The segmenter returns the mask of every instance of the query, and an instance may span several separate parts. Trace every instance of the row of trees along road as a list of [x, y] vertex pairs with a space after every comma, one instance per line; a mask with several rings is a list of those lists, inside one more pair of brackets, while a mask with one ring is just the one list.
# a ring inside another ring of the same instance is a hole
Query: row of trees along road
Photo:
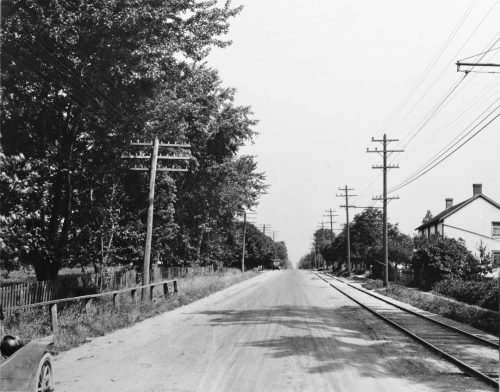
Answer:
[[14, 269], [23, 264], [32, 264], [39, 280], [55, 278], [62, 266], [94, 265], [96, 269], [117, 263], [141, 265], [143, 254], [148, 185], [147, 173], [129, 171], [129, 163], [120, 158], [132, 140], [152, 141], [154, 137], [170, 142], [190, 143], [192, 158], [188, 164], [189, 172], [170, 176], [160, 172], [156, 180], [153, 255], [170, 264], [223, 262], [227, 265], [238, 263], [241, 257], [234, 245], [238, 224], [233, 220], [238, 211], [254, 206], [266, 188], [264, 175], [256, 170], [254, 157], [237, 155], [240, 147], [254, 136], [255, 120], [249, 107], [234, 104], [234, 89], [223, 86], [216, 71], [203, 62], [211, 48], [230, 44], [222, 38], [229, 28], [229, 22], [241, 9], [210, 1], [104, 0], [75, 2], [67, 0], [43, 2], [13, 0], [2, 3], [2, 54], [1, 58], [2, 100], [0, 166], [0, 257], [2, 269]]
[[[414, 284], [429, 289], [439, 282], [447, 280], [478, 281], [489, 280], [487, 276], [495, 267], [490, 252], [482, 243], [478, 244], [478, 252], [477, 256], [467, 249], [463, 241], [436, 235], [429, 238], [422, 236], [411, 237], [400, 232], [398, 225], [388, 223], [388, 248], [390, 273], [400, 266], [406, 268], [411, 268], [414, 272]], [[350, 225], [351, 257], [353, 271], [362, 271], [371, 270], [373, 278], [383, 278], [382, 232], [383, 214], [379, 209], [368, 209], [356, 215]], [[347, 245], [346, 236], [346, 226], [336, 237], [329, 229], [320, 229], [315, 232], [314, 238], [321, 255], [328, 265], [334, 265], [339, 269], [346, 264]], [[299, 268], [312, 268], [315, 256], [312, 252], [302, 257], [299, 263]], [[431, 219], [429, 211], [424, 219]], [[333, 247], [330, 239], [333, 235]]]
[[[382, 237], [382, 212], [376, 209], [368, 209], [354, 216], [350, 226], [351, 260], [353, 270], [372, 270], [374, 277], [382, 277], [383, 272]], [[339, 266], [346, 264], [347, 246], [347, 230], [345, 226], [337, 236], [328, 229], [319, 229], [315, 233], [315, 242], [318, 246], [321, 255], [328, 265], [335, 265]], [[394, 264], [410, 265], [413, 248], [413, 241], [411, 237], [400, 232], [398, 226], [388, 223], [389, 258]], [[299, 268], [309, 268], [314, 255], [310, 254], [303, 257], [299, 263]], [[324, 230], [327, 239], [323, 242], [322, 230]], [[329, 236], [333, 236], [333, 244], [332, 244]]]

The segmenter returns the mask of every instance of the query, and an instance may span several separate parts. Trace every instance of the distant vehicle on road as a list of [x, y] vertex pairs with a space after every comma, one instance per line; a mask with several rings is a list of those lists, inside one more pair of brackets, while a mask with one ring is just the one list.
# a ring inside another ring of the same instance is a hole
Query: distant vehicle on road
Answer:
[[273, 270], [277, 269], [278, 270], [282, 269], [281, 268], [281, 265], [279, 260], [275, 261], [273, 261]]

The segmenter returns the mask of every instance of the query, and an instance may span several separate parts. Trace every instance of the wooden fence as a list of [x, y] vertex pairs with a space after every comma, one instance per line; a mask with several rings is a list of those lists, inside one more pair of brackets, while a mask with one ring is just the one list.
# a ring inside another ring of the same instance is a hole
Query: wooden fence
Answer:
[[399, 269], [394, 272], [393, 276], [394, 278], [394, 282], [401, 285], [405, 285], [405, 286], [410, 284], [413, 283], [415, 278], [414, 271], [409, 269], [405, 270], [403, 269]]
[[153, 301], [154, 295], [154, 289], [159, 286], [163, 287], [163, 294], [166, 298], [170, 293], [168, 286], [169, 285], [173, 286], [172, 292], [177, 293], [178, 291], [177, 280], [168, 280], [145, 285], [97, 294], [86, 295], [69, 298], [67, 298], [45, 301], [28, 305], [24, 305], [16, 306], [4, 309], [6, 313], [10, 313], [36, 307], [46, 307], [47, 305], [51, 321], [51, 328], [53, 333], [58, 333], [58, 304], [80, 301], [85, 301], [85, 309], [87, 316], [92, 316], [92, 306], [93, 300], [107, 296], [112, 296], [113, 307], [120, 307], [120, 295], [127, 292], [131, 293], [131, 298], [133, 302], [137, 302], [137, 292], [142, 290], [142, 295], [141, 299], [144, 301]]
[[[63, 276], [57, 279], [47, 281], [22, 283], [4, 287], [0, 287], [0, 303], [3, 309], [55, 300], [115, 291], [138, 286], [142, 283], [142, 274], [138, 273], [134, 270], [120, 271], [111, 274], [107, 273], [92, 273], [73, 276]], [[188, 276], [205, 275], [215, 272], [212, 265], [205, 267], [174, 267], [162, 268], [155, 265], [151, 271], [151, 283], [180, 278]]]

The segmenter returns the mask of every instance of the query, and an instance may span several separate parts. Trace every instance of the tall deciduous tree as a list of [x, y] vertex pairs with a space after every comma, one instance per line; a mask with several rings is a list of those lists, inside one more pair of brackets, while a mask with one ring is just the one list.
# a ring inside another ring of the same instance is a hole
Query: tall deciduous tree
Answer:
[[[31, 189], [37, 189], [36, 196], [27, 201], [22, 200], [22, 219], [29, 217], [30, 229], [17, 231], [26, 244], [23, 251], [9, 245], [3, 247], [12, 251], [8, 257], [12, 259], [20, 256], [24, 262], [34, 264], [38, 279], [54, 278], [62, 264], [76, 256], [68, 245], [84, 239], [100, 249], [101, 262], [111, 253], [120, 221], [115, 217], [120, 208], [114, 201], [98, 208], [92, 195], [102, 194], [113, 199], [113, 191], [109, 189], [109, 177], [123, 177], [116, 184], [128, 181], [121, 173], [119, 157], [131, 136], [149, 136], [157, 131], [149, 126], [148, 99], [158, 96], [158, 85], [167, 86], [183, 79], [189, 63], [201, 61], [212, 47], [228, 45], [220, 38], [228, 29], [230, 18], [239, 12], [239, 8], [231, 9], [228, 2], [220, 8], [213, 1], [167, 0], [107, 0], [59, 1], [13, 0], [2, 3], [2, 82], [3, 92], [1, 125], [2, 133], [1, 146], [6, 157], [23, 155], [33, 172]], [[85, 217], [92, 217], [99, 232], [96, 238], [86, 237]], [[11, 228], [23, 226], [13, 209], [3, 210]], [[132, 235], [135, 247], [141, 222], [136, 219], [122, 235]], [[174, 139], [192, 135], [174, 131], [180, 121], [173, 121], [169, 131]], [[18, 188], [9, 194], [13, 195], [22, 189], [13, 176], [4, 181], [15, 183]], [[235, 109], [228, 107], [220, 117]], [[123, 239], [116, 238], [116, 244], [123, 244]], [[198, 124], [192, 122], [191, 134]], [[238, 144], [229, 144], [233, 149]]]

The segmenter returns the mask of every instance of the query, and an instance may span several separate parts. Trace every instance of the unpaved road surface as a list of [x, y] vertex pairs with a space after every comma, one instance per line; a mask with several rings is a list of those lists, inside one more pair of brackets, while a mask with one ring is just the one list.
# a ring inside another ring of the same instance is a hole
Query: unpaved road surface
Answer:
[[310, 272], [294, 270], [267, 272], [196, 302], [142, 322], [130, 328], [120, 330], [59, 355], [55, 361], [56, 391], [196, 391], [202, 392], [249, 391], [391, 391], [492, 391], [489, 387], [463, 374], [455, 367], [444, 362], [400, 333], [360, 308]]

